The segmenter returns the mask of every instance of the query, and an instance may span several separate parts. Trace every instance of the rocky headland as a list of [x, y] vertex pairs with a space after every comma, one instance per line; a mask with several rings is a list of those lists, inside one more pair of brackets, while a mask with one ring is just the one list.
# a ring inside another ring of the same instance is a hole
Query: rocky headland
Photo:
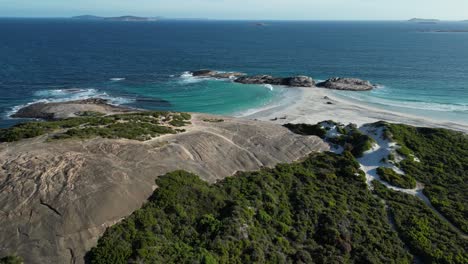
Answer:
[[[250, 171], [273, 166], [279, 163], [296, 161], [313, 152], [321, 152], [329, 149], [328, 145], [318, 137], [297, 135], [282, 126], [266, 122], [200, 114], [187, 115], [188, 121], [182, 123], [182, 129], [177, 132], [139, 140], [131, 140], [106, 134], [109, 138], [98, 136], [83, 138], [54, 137], [55, 130], [39, 136], [23, 135], [27, 138], [13, 142], [0, 143], [0, 227], [0, 256], [15, 254], [23, 257], [26, 263], [83, 263], [85, 253], [94, 246], [105, 230], [141, 207], [156, 188], [155, 179], [159, 176], [172, 171], [181, 169], [198, 174], [203, 180], [212, 183], [241, 171]], [[102, 114], [125, 113], [122, 117], [116, 116], [116, 123], [101, 122], [99, 118], [109, 118], [113, 116], [95, 117], [77, 117], [72, 119], [85, 119], [86, 124], [77, 123], [71, 136], [81, 135], [80, 131], [94, 132], [106, 126], [117, 126], [121, 129], [127, 126], [139, 126], [131, 133], [136, 133], [154, 123], [164, 125], [170, 115], [157, 113], [161, 118], [157, 120], [141, 113], [128, 114], [134, 109], [114, 109], [97, 99], [84, 104], [74, 102], [36, 105], [39, 112], [47, 110], [45, 118], [68, 117], [76, 112], [92, 109]], [[47, 128], [61, 120], [43, 123]], [[68, 123], [57, 133], [65, 133]], [[97, 123], [97, 127], [90, 127], [90, 123]], [[171, 127], [180, 124], [169, 122]], [[110, 133], [118, 133], [111, 128]], [[133, 115], [137, 121], [131, 121]], [[19, 132], [13, 129], [12, 133]]]
[[44, 102], [32, 104], [22, 108], [12, 115], [13, 118], [32, 118], [48, 120], [54, 120], [80, 116], [93, 114], [94, 113], [99, 113], [103, 115], [129, 113], [141, 111], [139, 110], [110, 104], [108, 100], [97, 98], [93, 98], [89, 99], [63, 102], [42, 103]]

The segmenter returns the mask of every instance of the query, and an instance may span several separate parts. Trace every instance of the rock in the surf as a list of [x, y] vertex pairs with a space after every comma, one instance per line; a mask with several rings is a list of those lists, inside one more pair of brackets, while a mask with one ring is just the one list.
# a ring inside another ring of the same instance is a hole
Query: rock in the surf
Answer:
[[245, 76], [237, 78], [235, 81], [236, 82], [244, 84], [260, 84], [281, 85], [295, 87], [313, 87], [315, 84], [314, 80], [310, 77], [306, 76], [298, 76], [282, 78], [270, 76], [271, 75], [259, 75], [255, 76]]
[[191, 74], [195, 77], [207, 77], [214, 78], [225, 79], [239, 77], [245, 75], [245, 74], [238, 72], [220, 72], [212, 70], [198, 70], [196, 71], [192, 71]]
[[327, 80], [323, 82], [317, 84], [317, 87], [332, 89], [339, 90], [362, 91], [366, 91], [371, 90], [377, 86], [374, 85], [368, 81], [363, 80], [354, 78], [343, 78], [335, 77]]

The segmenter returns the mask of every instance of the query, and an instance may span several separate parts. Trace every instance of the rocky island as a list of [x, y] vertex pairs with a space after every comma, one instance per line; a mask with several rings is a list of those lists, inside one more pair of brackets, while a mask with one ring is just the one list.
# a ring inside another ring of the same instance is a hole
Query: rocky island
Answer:
[[156, 21], [158, 20], [157, 18], [147, 17], [130, 16], [130, 15], [125, 16], [111, 17], [103, 17], [91, 15], [80, 15], [82, 16], [78, 16], [72, 17], [72, 19], [85, 20], [95, 20], [112, 21], [116, 21], [135, 22]]
[[245, 84], [260, 84], [281, 85], [293, 87], [314, 87], [315, 83], [313, 79], [307, 76], [303, 76], [285, 77], [286, 78], [279, 77], [275, 77], [268, 75], [260, 75], [256, 76], [245, 76], [235, 79], [235, 82]]
[[372, 84], [368, 81], [352, 78], [343, 78], [335, 77], [329, 79], [324, 82], [319, 83], [318, 82], [317, 87], [332, 89], [337, 90], [362, 91], [366, 91], [374, 89], [377, 86]]
[[245, 74], [238, 72], [220, 72], [212, 70], [198, 70], [196, 71], [192, 71], [191, 73], [194, 77], [198, 77], [203, 78], [203, 77], [212, 78], [224, 79], [237, 78], [245, 75]]
[[413, 18], [407, 21], [410, 22], [426, 24], [435, 24], [441, 21], [437, 19], [431, 19], [417, 18]]
[[313, 78], [308, 76], [276, 77], [269, 75], [261, 75], [249, 76], [243, 73], [235, 72], [220, 72], [212, 70], [199, 70], [191, 72], [192, 76], [202, 78], [207, 78], [230, 79], [237, 83], [248, 84], [258, 84], [262, 85], [266, 84], [271, 85], [278, 85], [290, 87], [298, 87], [311, 88], [316, 87], [339, 90], [362, 91], [370, 90], [376, 88], [376, 85], [371, 84], [370, 82], [354, 78], [341, 78], [337, 77], [331, 78], [324, 82], [316, 84]]

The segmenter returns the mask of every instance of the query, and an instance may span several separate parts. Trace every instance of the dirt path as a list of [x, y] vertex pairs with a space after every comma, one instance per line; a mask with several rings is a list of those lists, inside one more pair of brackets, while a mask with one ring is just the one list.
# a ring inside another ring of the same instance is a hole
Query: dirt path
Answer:
[[366, 182], [369, 188], [372, 189], [372, 181], [376, 180], [380, 182], [390, 189], [417, 197], [425, 203], [439, 218], [445, 222], [464, 239], [468, 239], [468, 235], [466, 234], [453, 224], [445, 217], [437, 211], [428, 198], [423, 194], [424, 186], [422, 183], [417, 182], [415, 189], [406, 189], [394, 186], [382, 180], [377, 173], [377, 168], [384, 167], [392, 168], [396, 173], [403, 174], [405, 173], [394, 165], [382, 161], [396, 148], [396, 144], [384, 139], [383, 134], [383, 128], [378, 128], [367, 126], [361, 126], [360, 131], [374, 139], [377, 143], [372, 149], [364, 153], [363, 157], [357, 159], [366, 175]]

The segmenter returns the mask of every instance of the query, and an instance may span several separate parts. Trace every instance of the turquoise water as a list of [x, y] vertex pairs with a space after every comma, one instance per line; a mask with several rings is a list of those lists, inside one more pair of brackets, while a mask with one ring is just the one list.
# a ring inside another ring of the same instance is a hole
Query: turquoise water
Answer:
[[297, 75], [308, 75], [321, 80], [334, 76], [355, 77], [369, 80], [380, 85], [379, 89], [363, 93], [339, 92], [341, 96], [382, 108], [444, 120], [468, 122], [468, 33], [431, 33], [426, 31], [435, 30], [468, 29], [467, 23], [441, 23], [433, 25], [398, 22], [288, 22], [267, 21], [263, 27], [245, 21], [168, 21], [133, 23], [123, 22], [79, 21], [67, 19], [0, 19], [0, 128], [22, 121], [7, 116], [25, 104], [41, 101], [58, 101], [96, 97], [108, 98], [114, 103], [150, 109], [189, 111], [234, 115], [271, 104], [295, 94], [294, 89], [238, 84], [227, 81], [194, 79], [183, 72], [205, 68], [223, 71], [240, 71], [248, 74]]

